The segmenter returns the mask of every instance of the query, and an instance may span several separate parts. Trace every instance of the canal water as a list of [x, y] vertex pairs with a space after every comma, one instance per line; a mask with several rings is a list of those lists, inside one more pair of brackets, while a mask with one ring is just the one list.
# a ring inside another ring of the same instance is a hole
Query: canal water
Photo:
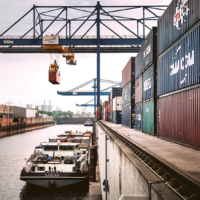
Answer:
[[48, 137], [56, 136], [60, 133], [64, 133], [64, 131], [68, 130], [77, 131], [75, 130], [82, 131], [91, 130], [92, 132], [92, 127], [84, 127], [84, 125], [58, 125], [50, 127], [43, 129], [41, 129], [7, 137], [0, 139], [0, 200], [13, 200], [17, 199], [26, 200], [44, 200], [48, 199], [53, 200], [65, 199], [72, 200], [87, 200], [88, 198], [89, 187], [87, 182], [82, 184], [77, 184], [65, 187], [52, 190], [45, 188], [32, 185], [20, 180], [20, 173], [23, 167], [25, 167], [25, 158], [29, 158], [30, 154], [33, 154], [35, 145], [36, 147], [40, 142], [44, 142], [48, 140]]

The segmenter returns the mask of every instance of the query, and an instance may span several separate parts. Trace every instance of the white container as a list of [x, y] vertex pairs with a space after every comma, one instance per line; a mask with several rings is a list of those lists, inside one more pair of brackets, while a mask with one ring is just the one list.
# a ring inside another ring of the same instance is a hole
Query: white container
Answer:
[[113, 111], [122, 111], [122, 97], [115, 97], [113, 100]]

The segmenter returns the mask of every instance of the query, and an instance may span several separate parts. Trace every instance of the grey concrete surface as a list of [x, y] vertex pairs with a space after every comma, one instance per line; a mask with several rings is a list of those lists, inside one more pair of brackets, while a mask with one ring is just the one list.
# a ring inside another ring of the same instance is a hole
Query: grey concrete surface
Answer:
[[191, 179], [195, 182], [200, 185], [200, 151], [168, 141], [163, 139], [140, 132], [133, 129], [127, 128], [123, 126], [116, 125], [112, 123], [108, 122], [102, 120], [101, 122], [105, 124], [120, 134], [123, 135], [128, 138], [134, 143], [145, 150], [152, 155], [159, 159], [166, 164], [171, 166], [172, 167], [176, 170], [180, 172], [185, 176]]

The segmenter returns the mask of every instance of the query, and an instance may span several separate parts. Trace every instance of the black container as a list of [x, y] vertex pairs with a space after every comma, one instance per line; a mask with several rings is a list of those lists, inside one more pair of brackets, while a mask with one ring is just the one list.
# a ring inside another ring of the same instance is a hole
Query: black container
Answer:
[[138, 105], [136, 105], [135, 108], [135, 129], [141, 131], [142, 131], [142, 104]]
[[122, 93], [122, 106], [129, 103], [135, 104], [135, 82], [130, 82], [123, 88]]
[[135, 59], [135, 79], [137, 79], [141, 74], [142, 69], [141, 60], [141, 52], [140, 50]]
[[113, 111], [113, 117], [112, 115], [113, 119], [112, 122], [116, 124], [121, 124], [122, 115], [122, 111]]
[[158, 96], [164, 94], [168, 93], [196, 84], [200, 83], [200, 55], [199, 57], [200, 51], [200, 25], [192, 31], [184, 38], [181, 41], [174, 44], [175, 46], [170, 50], [166, 52], [166, 54], [159, 58], [158, 63]]
[[109, 112], [108, 115], [108, 121], [111, 122], [112, 122], [112, 116], [113, 112]]
[[130, 128], [135, 128], [135, 105], [134, 105], [130, 103], [125, 105], [122, 108], [122, 125], [123, 125]]
[[118, 96], [122, 96], [122, 88], [120, 87], [114, 87], [111, 89], [110, 96], [110, 101], [114, 98]]
[[154, 65], [153, 65], [147, 69], [143, 74], [143, 91], [142, 100], [145, 101], [151, 99], [155, 98], [154, 97]]
[[157, 27], [152, 27], [152, 29], [149, 33], [145, 40], [143, 41], [141, 49], [141, 59], [142, 67], [142, 71], [147, 67], [151, 65], [152, 63], [156, 63], [157, 61]]
[[200, 11], [200, 1], [198, 0], [184, 0], [186, 1], [180, 0], [173, 0], [158, 22], [158, 56], [162, 53], [169, 47], [179, 38], [185, 33], [198, 21], [199, 21]]

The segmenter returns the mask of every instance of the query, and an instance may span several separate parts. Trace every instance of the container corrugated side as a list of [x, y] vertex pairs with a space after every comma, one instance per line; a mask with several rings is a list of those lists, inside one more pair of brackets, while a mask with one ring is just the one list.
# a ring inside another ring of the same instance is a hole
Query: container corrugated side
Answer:
[[122, 97], [115, 97], [113, 100], [113, 111], [121, 111], [122, 109]]
[[122, 87], [113, 87], [110, 92], [110, 101], [117, 96], [122, 96]]
[[138, 105], [136, 105], [135, 108], [135, 129], [141, 131], [142, 131], [142, 104]]
[[130, 103], [135, 104], [135, 82], [130, 82], [123, 88], [122, 93], [122, 105], [124, 105]]
[[158, 60], [158, 96], [164, 94], [189, 86], [196, 84], [200, 82], [200, 30], [200, 26], [193, 30], [193, 31], [177, 44], [169, 51]]
[[145, 39], [142, 44], [141, 51], [142, 72], [147, 66], [148, 66], [156, 62], [157, 58], [157, 27], [152, 27], [151, 31], [149, 33]]
[[135, 85], [135, 104], [142, 102], [142, 75], [136, 80]]
[[156, 107], [157, 106], [153, 104], [156, 102], [153, 101], [149, 101], [151, 102], [143, 103], [143, 107], [142, 124], [142, 128], [143, 132], [147, 133], [151, 135], [156, 135], [157, 129], [157, 124], [155, 118], [156, 120], [156, 112], [154, 112], [154, 111]]
[[108, 115], [108, 121], [111, 122], [112, 122], [112, 116], [113, 112], [109, 112]]
[[135, 128], [135, 105], [134, 105], [130, 103], [125, 105], [122, 108], [122, 125], [132, 128]]
[[128, 83], [131, 81], [135, 81], [135, 57], [131, 57], [126, 65], [122, 71], [122, 88]]
[[158, 136], [164, 138], [180, 143], [184, 145], [189, 146], [200, 149], [200, 87], [185, 91], [171, 95], [158, 99]]
[[140, 50], [135, 59], [135, 79], [139, 77], [141, 74], [142, 69], [141, 62], [142, 62], [141, 59], [141, 52]]
[[122, 115], [122, 111], [113, 111], [113, 117], [112, 115], [113, 119], [112, 122], [116, 124], [121, 124]]
[[111, 100], [109, 104], [109, 113], [113, 111], [112, 108], [113, 110], [113, 103], [112, 105], [113, 100]]
[[154, 65], [151, 66], [151, 67], [146, 70], [143, 74], [143, 91], [142, 100], [144, 101], [150, 99], [152, 99], [154, 96]]
[[158, 56], [162, 53], [169, 47], [179, 38], [191, 28], [200, 18], [200, 0], [173, 0], [158, 22]]

